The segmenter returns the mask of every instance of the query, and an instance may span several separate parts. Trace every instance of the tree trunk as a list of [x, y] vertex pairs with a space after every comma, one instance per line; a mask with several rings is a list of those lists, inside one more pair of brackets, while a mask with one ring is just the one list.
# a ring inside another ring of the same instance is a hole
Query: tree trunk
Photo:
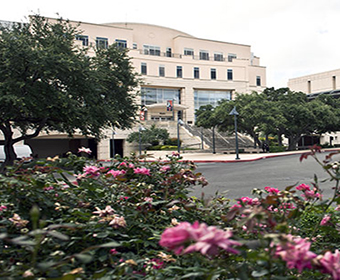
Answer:
[[289, 142], [288, 150], [291, 151], [292, 151], [296, 150], [297, 146], [297, 144], [299, 140], [300, 137], [289, 136], [288, 138]]
[[15, 160], [17, 156], [14, 149], [13, 144], [14, 144], [12, 136], [13, 136], [13, 132], [11, 130], [7, 129], [6, 130], [2, 130], [5, 140], [4, 146], [5, 160], [2, 164], [0, 168], [0, 173], [4, 173], [6, 168], [6, 166], [13, 165], [14, 161]]
[[12, 128], [10, 122], [7, 122], [1, 125], [0, 123], [0, 130], [1, 130], [3, 134], [5, 139], [4, 150], [6, 158], [4, 163], [0, 166], [0, 173], [4, 173], [6, 168], [6, 166], [13, 165], [14, 161], [17, 157], [13, 145], [18, 142], [23, 141], [27, 139], [31, 139], [38, 136], [41, 131], [45, 125], [47, 121], [47, 117], [41, 120], [40, 121], [32, 134], [26, 134], [26, 133], [17, 138], [13, 139], [13, 133]]
[[283, 146], [282, 139], [282, 133], [278, 132], [277, 134], [278, 140], [278, 144], [281, 148]]

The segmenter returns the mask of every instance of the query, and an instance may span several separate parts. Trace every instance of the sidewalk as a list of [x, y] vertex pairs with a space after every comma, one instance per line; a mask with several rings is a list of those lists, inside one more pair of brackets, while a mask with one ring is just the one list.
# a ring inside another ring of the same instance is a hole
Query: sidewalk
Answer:
[[[236, 160], [236, 154], [227, 154], [215, 153], [217, 154], [209, 153], [194, 153], [186, 152], [180, 154], [185, 162], [186, 160], [195, 162], [200, 163], [219, 162], [223, 163], [234, 162], [246, 162], [275, 157], [284, 156], [294, 155], [298, 154], [298, 155], [311, 151], [309, 150], [299, 150], [297, 151], [291, 151], [276, 153], [243, 153], [238, 155], [240, 159]], [[160, 159], [163, 160], [167, 159], [166, 155], [171, 155], [174, 151], [148, 151], [147, 154], [148, 155], [147, 160], [156, 160]], [[339, 151], [340, 148], [332, 148], [330, 149], [322, 149], [323, 152]]]

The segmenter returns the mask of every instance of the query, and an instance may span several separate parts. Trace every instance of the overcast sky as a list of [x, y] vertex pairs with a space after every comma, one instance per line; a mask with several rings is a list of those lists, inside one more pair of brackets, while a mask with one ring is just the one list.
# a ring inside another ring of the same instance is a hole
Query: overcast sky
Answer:
[[72, 20], [95, 23], [118, 22], [135, 22], [161, 25], [179, 30], [200, 38], [250, 45], [254, 55], [260, 57], [260, 64], [267, 67], [267, 86], [277, 88], [287, 86], [288, 79], [301, 76], [340, 68], [340, 0], [212, 0], [208, 1], [198, 0], [183, 0], [161, 1], [149, 0], [145, 1], [137, 0], [97, 0], [93, 1], [83, 0], [14, 0], [8, 1], [2, 0], [0, 11], [0, 20], [15, 21], [25, 21], [27, 16], [34, 13], [49, 17], [58, 17], [57, 14], [64, 18]]

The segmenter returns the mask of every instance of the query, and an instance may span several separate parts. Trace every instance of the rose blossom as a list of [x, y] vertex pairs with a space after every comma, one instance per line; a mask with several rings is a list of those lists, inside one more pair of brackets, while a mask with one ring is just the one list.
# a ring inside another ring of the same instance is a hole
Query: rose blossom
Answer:
[[259, 203], [259, 202], [258, 198], [255, 198], [253, 199], [249, 197], [243, 197], [238, 200], [239, 205], [240, 203], [242, 204], [254, 206], [252, 205], [258, 205]]
[[276, 188], [270, 187], [268, 186], [264, 188], [265, 190], [271, 194], [277, 194], [281, 191]]
[[184, 250], [184, 253], [189, 253], [194, 251], [198, 251], [202, 254], [213, 255], [217, 255], [219, 248], [223, 249], [230, 253], [237, 254], [240, 252], [235, 249], [231, 246], [239, 246], [242, 244], [229, 238], [233, 236], [231, 231], [225, 231], [217, 228], [213, 226], [209, 226], [209, 227], [205, 224], [201, 224], [199, 236], [196, 243], [190, 246]]
[[193, 228], [191, 224], [187, 222], [181, 222], [175, 227], [168, 228], [162, 233], [160, 242], [158, 243], [162, 246], [174, 251], [175, 254], [181, 254], [184, 248], [184, 244], [192, 240]]
[[122, 216], [114, 215], [114, 216], [110, 223], [108, 224], [114, 227], [115, 228], [122, 227], [126, 227], [126, 222], [124, 217]]
[[141, 168], [135, 168], [134, 171], [135, 174], [141, 174], [150, 176], [151, 175], [150, 173], [150, 169], [148, 169], [143, 167]]
[[301, 184], [295, 188], [298, 190], [303, 191], [310, 191], [311, 190], [309, 185], [304, 184]]
[[322, 226], [328, 225], [329, 220], [330, 222], [331, 217], [332, 216], [328, 214], [324, 216], [320, 223], [321, 227]]
[[277, 245], [275, 255], [281, 257], [281, 259], [285, 261], [289, 269], [297, 268], [300, 274], [304, 268], [312, 268], [311, 262], [317, 255], [309, 250], [311, 245], [307, 240], [300, 237], [295, 236], [288, 234], [290, 235], [286, 235], [286, 239], [281, 244]]
[[83, 172], [84, 171], [86, 175], [94, 176], [96, 177], [100, 175], [99, 168], [95, 166], [87, 166], [83, 168]]
[[[171, 250], [176, 254], [189, 253], [197, 251], [204, 255], [206, 254], [211, 255], [217, 254], [219, 248], [223, 249], [228, 252], [236, 254], [239, 252], [231, 247], [233, 246], [242, 245], [237, 242], [229, 239], [232, 235], [232, 231], [225, 231], [217, 228], [213, 226], [208, 226], [204, 223], [199, 224], [197, 220], [192, 226], [190, 223], [186, 222], [181, 223], [175, 227], [166, 229], [161, 236], [160, 245], [167, 248]], [[190, 245], [186, 248], [185, 247], [186, 245]]]
[[93, 214], [97, 214], [100, 216], [98, 217], [103, 217], [109, 215], [113, 215], [115, 211], [115, 210], [110, 207], [112, 206], [105, 206], [107, 207], [103, 210], [99, 209], [101, 208], [95, 207], [97, 211], [92, 212]]
[[327, 273], [331, 275], [332, 275], [333, 280], [340, 280], [340, 254], [338, 250], [339, 249], [336, 249], [334, 254], [333, 254], [330, 252], [326, 252], [319, 261], [319, 262], [322, 266], [321, 272], [322, 271], [323, 273]]
[[160, 169], [160, 171], [165, 173], [166, 172], [170, 170], [172, 168], [170, 166], [166, 165], [167, 166], [162, 166]]
[[109, 174], [116, 178], [118, 176], [120, 176], [126, 174], [126, 171], [124, 170], [111, 170], [106, 173]]
[[84, 152], [85, 153], [90, 154], [93, 152], [88, 148], [82, 147], [78, 149], [78, 153]]

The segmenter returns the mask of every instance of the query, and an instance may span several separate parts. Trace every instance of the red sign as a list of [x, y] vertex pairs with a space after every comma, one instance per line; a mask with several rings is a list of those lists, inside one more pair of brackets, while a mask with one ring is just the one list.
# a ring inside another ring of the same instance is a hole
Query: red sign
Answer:
[[168, 100], [167, 103], [167, 111], [173, 111], [173, 100]]
[[145, 120], [145, 112], [146, 111], [142, 110], [140, 112], [140, 120], [143, 121]]

